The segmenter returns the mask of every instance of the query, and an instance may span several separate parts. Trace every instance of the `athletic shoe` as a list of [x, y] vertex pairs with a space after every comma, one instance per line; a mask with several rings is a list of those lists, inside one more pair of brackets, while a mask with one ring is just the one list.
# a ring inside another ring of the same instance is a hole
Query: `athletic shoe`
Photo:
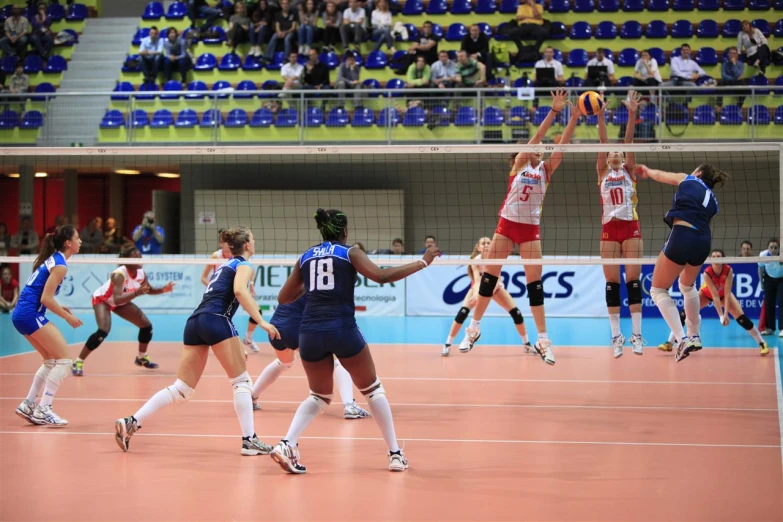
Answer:
[[450, 344], [444, 344], [441, 354], [441, 355], [445, 357], [450, 355]]
[[550, 339], [538, 339], [534, 347], [535, 352], [541, 357], [544, 362], [550, 365], [554, 365], [556, 361]]
[[658, 349], [665, 352], [670, 352], [674, 349], [672, 343], [667, 341], [659, 345], [658, 344]]
[[137, 421], [133, 416], [119, 419], [115, 422], [115, 439], [118, 445], [124, 452], [128, 452], [130, 438], [139, 428]]
[[298, 450], [298, 445], [293, 448], [289, 446], [287, 440], [281, 440], [275, 447], [270, 454], [273, 460], [278, 463], [283, 470], [289, 473], [296, 474], [306, 474], [307, 468], [298, 462], [300, 457]]
[[52, 409], [51, 405], [45, 406], [38, 405], [33, 413], [33, 418], [37, 424], [52, 427], [63, 427], [67, 425], [68, 421], [58, 416]]
[[632, 346], [633, 353], [637, 355], [643, 355], [643, 346], [646, 344], [644, 340], [641, 335], [634, 334], [630, 339], [630, 342]]
[[394, 472], [398, 472], [405, 471], [408, 467], [408, 461], [400, 449], [396, 452], [389, 452], [389, 470]]
[[613, 354], [614, 358], [618, 358], [622, 356], [624, 351], [624, 346], [625, 340], [624, 336], [621, 334], [611, 339], [612, 340]]
[[273, 447], [259, 440], [255, 434], [251, 437], [242, 437], [242, 444], [241, 455], [245, 456], [266, 455], [271, 454]]
[[158, 364], [151, 361], [148, 355], [142, 357], [136, 356], [134, 363], [138, 366], [144, 367], [150, 369], [155, 369], [159, 367]]
[[30, 423], [34, 425], [41, 425], [42, 423], [34, 418], [34, 413], [36, 406], [35, 402], [29, 402], [25, 399], [17, 408], [15, 412], [18, 416], [24, 419]]
[[462, 353], [467, 353], [472, 350], [476, 342], [480, 339], [481, 335], [480, 328], [478, 327], [475, 329], [467, 328], [465, 336], [461, 343], [460, 342], [459, 351]]
[[[783, 330], [780, 331], [778, 336], [781, 338], [783, 338]], [[774, 331], [773, 334], [774, 336]]]
[[692, 345], [689, 351], [693, 352], [701, 350], [703, 346], [702, 345], [701, 339], [699, 335], [695, 335], [690, 337], [691, 345]]
[[255, 400], [253, 402], [253, 409], [254, 411], [258, 411], [262, 409], [262, 408], [259, 402]]
[[775, 334], [775, 331], [771, 329], [768, 328], [763, 330], [759, 333], [763, 336], [770, 336]]
[[536, 354], [535, 350], [530, 342], [526, 342], [523, 346], [525, 355], [526, 354]]
[[766, 356], [769, 352], [769, 347], [767, 343], [766, 342], [762, 342], [761, 344], [760, 342], [760, 355], [762, 356]]
[[77, 376], [83, 376], [83, 361], [77, 361], [79, 360], [72, 362], [72, 375]]
[[686, 337], [681, 340], [678, 344], [675, 354], [676, 363], [688, 357], [693, 350], [694, 346], [693, 339]]
[[254, 353], [259, 353], [260, 349], [254, 342], [252, 338], [248, 338], [246, 337], [242, 339], [242, 343], [246, 346]]
[[354, 400], [353, 402], [348, 404], [344, 405], [344, 419], [356, 419], [369, 418], [371, 413], [358, 406]]

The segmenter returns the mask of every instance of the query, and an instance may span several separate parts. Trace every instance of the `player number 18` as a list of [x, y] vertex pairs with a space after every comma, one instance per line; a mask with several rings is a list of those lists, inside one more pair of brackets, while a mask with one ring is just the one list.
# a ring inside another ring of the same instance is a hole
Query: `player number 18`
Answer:
[[316, 260], [310, 263], [310, 280], [309, 291], [320, 290], [318, 291], [329, 290], [333, 290], [335, 286], [333, 267], [333, 258], [325, 258]]

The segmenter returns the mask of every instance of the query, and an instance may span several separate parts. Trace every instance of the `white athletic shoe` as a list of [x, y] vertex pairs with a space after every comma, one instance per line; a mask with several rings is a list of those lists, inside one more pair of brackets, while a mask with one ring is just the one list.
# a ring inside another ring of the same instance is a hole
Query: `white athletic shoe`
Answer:
[[538, 339], [534, 347], [534, 349], [544, 362], [550, 365], [554, 365], [556, 361], [552, 345], [550, 339]]
[[267, 455], [271, 453], [273, 449], [273, 447], [259, 440], [255, 434], [251, 438], [242, 438], [242, 444], [241, 455], [246, 456]]
[[632, 346], [633, 353], [636, 355], [643, 355], [643, 347], [646, 343], [641, 335], [634, 334], [630, 339], [630, 342]]
[[16, 415], [24, 419], [30, 423], [34, 425], [41, 425], [42, 423], [38, 420], [34, 418], [34, 412], [36, 408], [35, 402], [29, 402], [25, 399], [17, 408], [15, 411]]
[[130, 438], [139, 428], [136, 419], [132, 416], [119, 419], [115, 422], [115, 439], [118, 445], [124, 452], [128, 452]]
[[33, 417], [37, 424], [52, 427], [63, 427], [69, 424], [67, 420], [60, 417], [53, 411], [51, 405], [45, 406], [38, 405], [33, 413]]
[[450, 344], [444, 344], [441, 354], [442, 356], [446, 357], [450, 355]]
[[254, 411], [258, 411], [262, 409], [261, 405], [259, 404], [261, 403], [256, 400], [253, 400], [253, 409]]
[[622, 356], [624, 351], [624, 346], [625, 340], [624, 336], [621, 334], [612, 339], [612, 345], [614, 358], [618, 358]]
[[285, 471], [294, 474], [306, 474], [307, 468], [299, 463], [299, 457], [298, 445], [292, 448], [286, 440], [281, 440], [275, 447], [270, 454], [271, 458]]
[[476, 342], [480, 339], [481, 335], [480, 328], [478, 327], [475, 329], [467, 328], [466, 331], [465, 336], [460, 344], [459, 349], [460, 353], [467, 353], [472, 350]]
[[536, 352], [533, 346], [530, 342], [524, 343], [524, 347], [523, 345], [525, 355], [526, 354], [536, 354]]
[[408, 462], [401, 449], [400, 451], [395, 453], [389, 452], [389, 470], [394, 472], [398, 472], [405, 471], [408, 467]]
[[690, 352], [700, 351], [703, 348], [701, 339], [699, 335], [694, 335], [696, 336], [691, 336], [689, 340], [690, 340], [691, 344]]
[[[694, 351], [694, 343], [692, 338], [686, 337], [677, 343], [677, 347], [675, 353], [675, 361], [678, 362], [688, 357], [690, 353]], [[698, 348], [701, 349], [701, 347]]]
[[353, 402], [348, 404], [344, 405], [344, 419], [359, 419], [368, 418], [371, 416], [370, 413], [357, 405], [355, 399]]
[[259, 353], [260, 349], [255, 343], [252, 338], [245, 337], [244, 339], [243, 337], [242, 343], [246, 346], [254, 353]]

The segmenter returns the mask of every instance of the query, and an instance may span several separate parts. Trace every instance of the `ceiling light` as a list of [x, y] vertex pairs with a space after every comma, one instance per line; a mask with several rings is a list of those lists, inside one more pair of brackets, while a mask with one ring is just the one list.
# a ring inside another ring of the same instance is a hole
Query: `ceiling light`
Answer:
[[48, 173], [44, 172], [36, 172], [35, 175], [36, 178], [44, 178], [48, 176]]
[[10, 173], [6, 175], [10, 178], [20, 178], [20, 174], [18, 173]]
[[157, 177], [166, 178], [180, 178], [180, 174], [176, 173], [163, 172], [155, 174]]
[[140, 171], [139, 170], [129, 169], [116, 169], [115, 168], [114, 173], [121, 175], [139, 175]]

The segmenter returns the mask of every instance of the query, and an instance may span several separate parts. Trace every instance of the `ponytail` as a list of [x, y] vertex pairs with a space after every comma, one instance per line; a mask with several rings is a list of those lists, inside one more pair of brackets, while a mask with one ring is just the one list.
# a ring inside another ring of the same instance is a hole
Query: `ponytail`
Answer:
[[63, 251], [66, 241], [71, 240], [76, 232], [75, 228], [71, 225], [63, 225], [56, 228], [54, 232], [46, 234], [41, 245], [39, 254], [33, 265], [33, 271], [37, 270], [45, 261], [57, 251]]
[[47, 259], [55, 252], [54, 241], [54, 235], [51, 233], [46, 233], [42, 242], [41, 243], [39, 254], [34, 262], [32, 270], [34, 271], [38, 269], [44, 262]]

